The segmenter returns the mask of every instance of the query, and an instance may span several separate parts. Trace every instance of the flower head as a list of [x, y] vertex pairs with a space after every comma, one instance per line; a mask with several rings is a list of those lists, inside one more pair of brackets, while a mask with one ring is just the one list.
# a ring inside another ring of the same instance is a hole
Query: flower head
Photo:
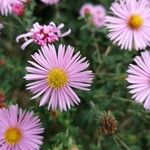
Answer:
[[12, 13], [16, 15], [17, 16], [23, 16], [25, 12], [25, 7], [23, 3], [16, 3], [12, 5]]
[[39, 150], [42, 143], [43, 136], [42, 138], [41, 134], [42, 134], [44, 129], [41, 127], [41, 123], [39, 117], [34, 116], [33, 113], [34, 112], [28, 112], [24, 111], [16, 105], [13, 105], [8, 108], [4, 108], [0, 109], [0, 147], [1, 150], [5, 150], [10, 149], [8, 150], [21, 149], [32, 149]]
[[80, 10], [80, 16], [85, 17], [89, 17], [90, 15], [90, 18], [89, 18], [92, 24], [93, 24], [97, 27], [102, 27], [104, 25], [105, 21], [106, 12], [104, 7], [101, 5], [93, 5], [89, 3], [87, 3], [83, 5]]
[[117, 121], [114, 116], [111, 112], [112, 111], [107, 111], [109, 112], [103, 112], [101, 115], [100, 126], [101, 124], [100, 132], [101, 132], [105, 135], [111, 135], [115, 133], [117, 129]]
[[64, 24], [59, 24], [61, 25], [57, 26], [52, 22], [48, 25], [40, 25], [39, 23], [35, 23], [33, 24], [33, 28], [31, 28], [29, 32], [21, 35], [16, 38], [17, 43], [22, 38], [24, 38], [25, 42], [21, 47], [23, 50], [27, 47], [26, 46], [33, 42], [41, 46], [43, 46], [49, 44], [56, 43], [54, 42], [59, 41], [59, 39], [69, 34], [70, 34], [71, 30], [69, 29], [67, 32], [63, 33], [62, 34], [61, 30], [64, 26]]
[[150, 110], [150, 64], [150, 52], [146, 51], [141, 53], [141, 56], [136, 56], [134, 60], [135, 64], [130, 64], [129, 67], [128, 72], [127, 70], [128, 75], [127, 80], [130, 85], [129, 84], [128, 89], [130, 89], [129, 93], [131, 93], [133, 95], [132, 98], [135, 99], [136, 102], [140, 103], [144, 103], [144, 106], [145, 108]]
[[87, 3], [83, 5], [80, 10], [80, 14], [83, 18], [84, 17], [87, 15], [92, 15], [94, 10], [94, 6], [92, 4], [88, 3]]
[[59, 3], [60, 0], [42, 0], [40, 1], [47, 5], [53, 5]]
[[20, 3], [20, 0], [1, 0], [0, 3], [0, 14], [2, 15], [6, 15], [7, 17], [7, 15], [12, 13], [12, 5], [18, 3]]
[[25, 79], [31, 81], [31, 83], [27, 84], [27, 89], [31, 91], [35, 95], [32, 99], [36, 98], [41, 95], [43, 95], [41, 100], [40, 101], [40, 106], [44, 105], [48, 102], [48, 108], [52, 108], [53, 110], [59, 108], [62, 112], [62, 110], [66, 110], [71, 106], [80, 102], [79, 98], [73, 90], [72, 88], [81, 89], [81, 90], [85, 90], [87, 91], [91, 85], [93, 77], [92, 71], [88, 71], [84, 70], [89, 66], [89, 62], [85, 61], [86, 57], [81, 59], [80, 51], [74, 55], [73, 54], [74, 50], [73, 47], [68, 46], [66, 49], [65, 46], [60, 45], [57, 53], [54, 45], [49, 45], [41, 48], [41, 50], [33, 55], [32, 56], [35, 62], [31, 61], [28, 62], [33, 66], [31, 67], [27, 67], [26, 69], [28, 73], [25, 77]]
[[95, 8], [94, 9], [93, 13], [94, 13], [93, 17], [93, 21], [96, 27], [100, 27], [104, 26], [105, 22], [106, 11], [104, 7], [101, 5], [97, 5], [93, 7]]
[[130, 49], [128, 50], [137, 49], [135, 50], [144, 49], [150, 42], [150, 21], [149, 23], [150, 17], [150, 8], [148, 4], [148, 1], [140, 0], [120, 0], [118, 1], [113, 3], [111, 7], [112, 15], [106, 17], [106, 25], [109, 31], [108, 37], [113, 41], [113, 43], [118, 44], [118, 46], [121, 46], [121, 49]]

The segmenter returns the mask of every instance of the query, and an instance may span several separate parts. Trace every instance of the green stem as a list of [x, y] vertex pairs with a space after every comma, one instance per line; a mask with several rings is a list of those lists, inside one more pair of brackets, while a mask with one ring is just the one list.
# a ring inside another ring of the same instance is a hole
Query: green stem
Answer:
[[126, 150], [130, 150], [130, 149], [124, 141], [117, 135], [116, 134], [116, 138], [125, 149], [126, 147]]
[[100, 64], [101, 66], [102, 62], [101, 56], [99, 50], [99, 46], [96, 40], [95, 33], [95, 31], [93, 29], [93, 25], [92, 25], [90, 20], [92, 19], [87, 19], [86, 21], [88, 25], [88, 28], [91, 33], [92, 38], [93, 42], [93, 46], [95, 47], [97, 53], [98, 61]]
[[119, 150], [121, 150], [121, 149], [120, 145], [116, 139], [115, 135], [114, 137], [113, 135], [113, 139]]
[[97, 53], [98, 61], [101, 65], [102, 63], [101, 55], [100, 55], [98, 43], [96, 41], [95, 32], [91, 26], [90, 29], [92, 34], [93, 44], [95, 48]]
[[101, 150], [101, 136], [99, 136], [97, 144], [97, 148], [100, 150]]
[[55, 6], [56, 14], [56, 18], [59, 19], [60, 19], [61, 15], [60, 17], [59, 6], [57, 3]]

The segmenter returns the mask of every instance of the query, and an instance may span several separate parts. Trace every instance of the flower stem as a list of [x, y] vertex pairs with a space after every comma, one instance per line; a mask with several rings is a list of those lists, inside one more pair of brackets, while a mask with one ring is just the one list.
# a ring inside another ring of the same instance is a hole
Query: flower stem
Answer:
[[96, 42], [95, 31], [94, 32], [93, 28], [90, 27], [91, 35], [92, 33], [93, 44], [95, 48], [97, 53], [98, 61], [101, 65], [102, 63], [102, 59], [100, 54], [99, 47], [98, 43]]
[[117, 135], [115, 136], [118, 141], [118, 143], [119, 141], [121, 145], [125, 148], [127, 149], [125, 150], [130, 150], [130, 149], [127, 145], [119, 136], [120, 135]]

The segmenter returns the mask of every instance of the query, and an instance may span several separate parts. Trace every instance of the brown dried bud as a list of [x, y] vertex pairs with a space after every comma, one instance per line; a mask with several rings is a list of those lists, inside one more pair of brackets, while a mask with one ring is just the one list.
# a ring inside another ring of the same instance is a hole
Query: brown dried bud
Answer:
[[53, 120], [55, 120], [59, 115], [59, 111], [57, 110], [54, 110], [50, 111], [50, 114]]
[[1, 59], [0, 60], [0, 66], [5, 64], [5, 60]]
[[3, 102], [4, 103], [0, 103], [0, 109], [3, 108], [7, 108], [7, 105]]
[[100, 131], [105, 135], [110, 135], [114, 134], [117, 129], [117, 122], [115, 118], [111, 112], [109, 110], [108, 112], [104, 112], [104, 113], [101, 119], [101, 126]]
[[5, 100], [5, 96], [3, 92], [0, 92], [0, 109], [4, 107], [6, 107]]
[[5, 97], [4, 93], [0, 91], [0, 102], [4, 102], [5, 101]]

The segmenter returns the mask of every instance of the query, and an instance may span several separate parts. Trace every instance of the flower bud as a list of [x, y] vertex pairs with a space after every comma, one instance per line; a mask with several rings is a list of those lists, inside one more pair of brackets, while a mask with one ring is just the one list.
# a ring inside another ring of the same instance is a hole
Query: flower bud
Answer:
[[12, 6], [12, 10], [13, 14], [15, 14], [17, 16], [23, 16], [25, 12], [25, 7], [23, 3], [16, 3], [18, 4], [13, 4]]
[[114, 134], [117, 129], [117, 122], [115, 118], [111, 112], [109, 110], [108, 112], [104, 112], [101, 119], [100, 123], [101, 125], [100, 129], [101, 133], [103, 133], [105, 135], [110, 135]]

